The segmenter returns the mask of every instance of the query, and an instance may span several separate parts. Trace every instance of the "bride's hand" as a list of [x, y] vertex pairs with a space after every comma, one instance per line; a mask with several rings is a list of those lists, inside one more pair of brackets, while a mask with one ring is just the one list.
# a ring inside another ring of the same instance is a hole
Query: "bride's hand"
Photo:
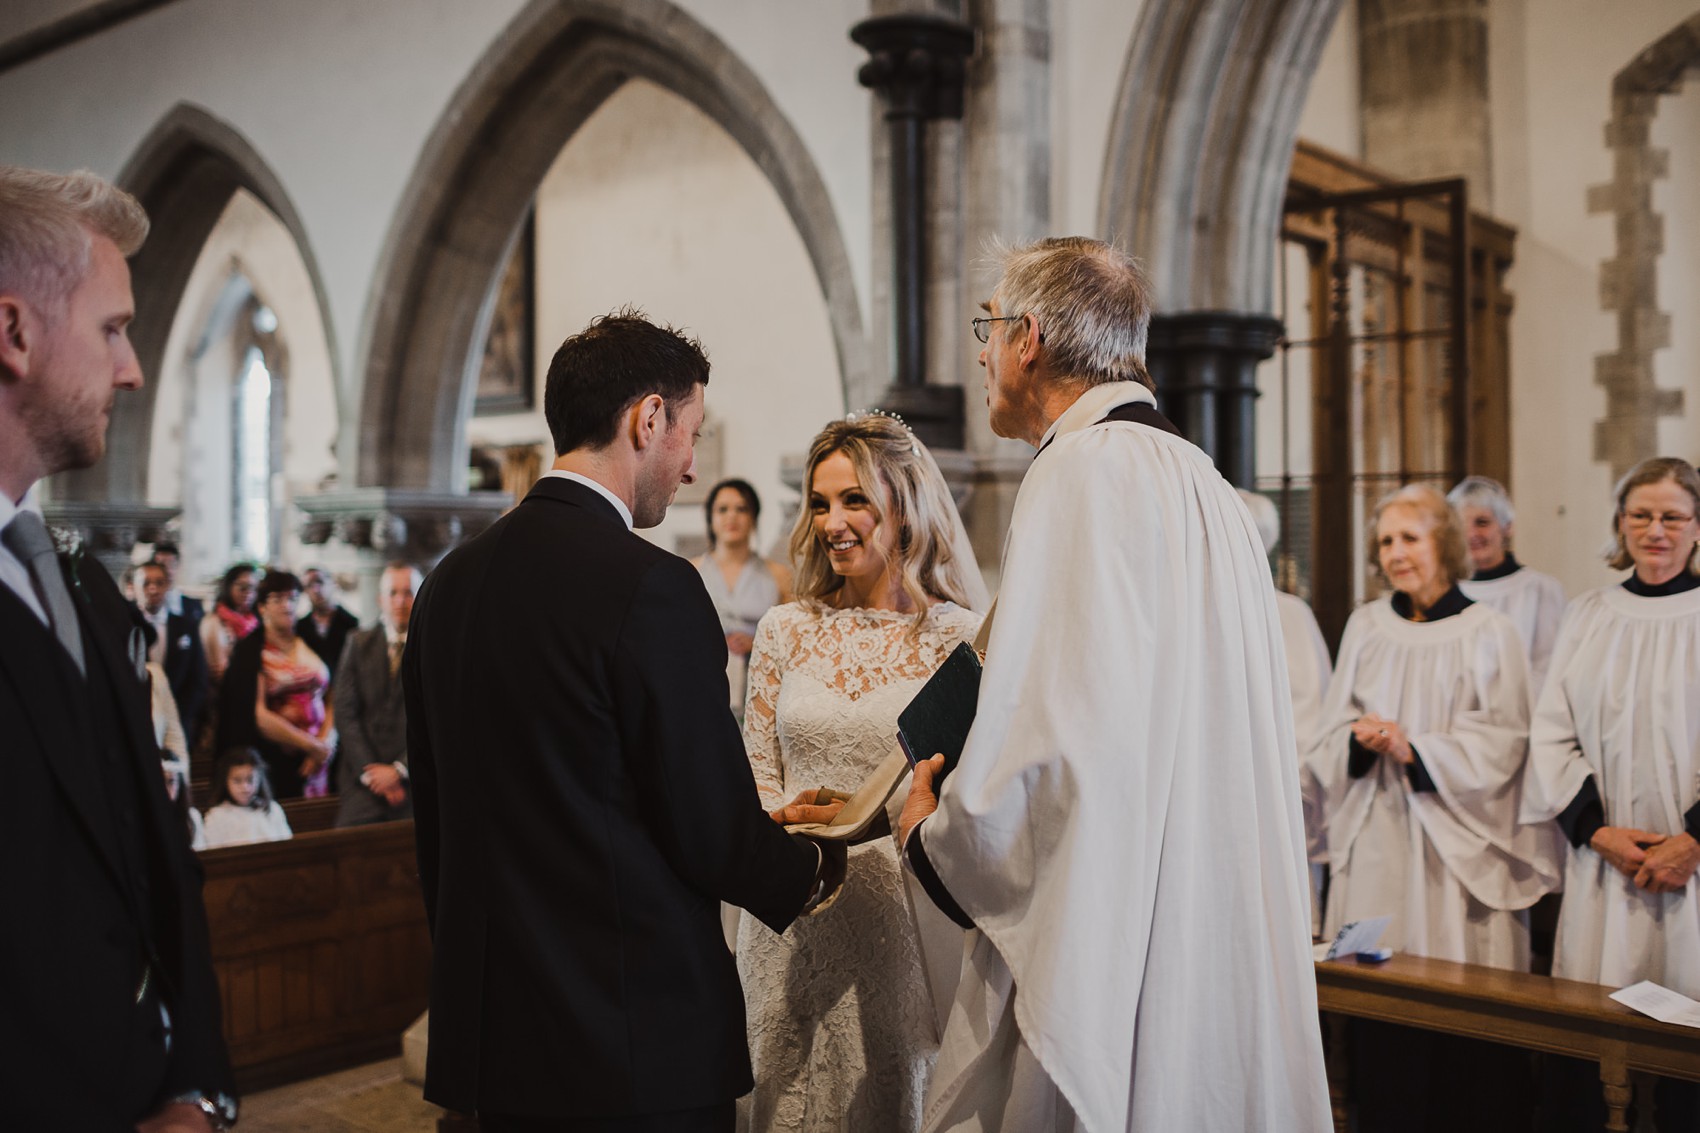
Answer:
[[802, 792], [789, 805], [771, 810], [770, 815], [775, 822], [783, 826], [809, 823], [828, 824], [834, 819], [850, 796], [844, 793], [823, 787]]
[[933, 783], [944, 767], [944, 755], [936, 754], [929, 759], [916, 764], [912, 776], [910, 791], [899, 817], [899, 849], [905, 846], [911, 831], [924, 819], [936, 811], [938, 802]]

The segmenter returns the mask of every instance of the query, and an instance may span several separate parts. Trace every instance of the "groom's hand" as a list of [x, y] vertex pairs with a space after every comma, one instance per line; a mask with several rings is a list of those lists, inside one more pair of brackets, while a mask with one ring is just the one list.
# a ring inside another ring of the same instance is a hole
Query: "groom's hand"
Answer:
[[938, 802], [934, 787], [935, 779], [944, 767], [945, 760], [943, 754], [936, 754], [929, 759], [916, 764], [913, 771], [910, 791], [899, 817], [899, 848], [904, 847], [913, 829], [924, 819], [936, 811]]
[[771, 811], [770, 816], [781, 826], [811, 823], [830, 824], [851, 796], [822, 786], [818, 789], [803, 791], [789, 804]]

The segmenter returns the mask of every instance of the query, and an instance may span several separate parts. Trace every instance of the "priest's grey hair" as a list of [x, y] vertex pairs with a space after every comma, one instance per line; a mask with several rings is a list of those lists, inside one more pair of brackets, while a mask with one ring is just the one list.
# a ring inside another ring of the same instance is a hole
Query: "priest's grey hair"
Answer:
[[85, 276], [92, 252], [92, 236], [99, 235], [112, 241], [126, 258], [138, 251], [150, 227], [145, 211], [133, 196], [89, 171], [60, 174], [13, 166], [0, 166], [0, 293], [11, 293], [41, 307], [49, 319], [58, 318], [68, 297]]
[[[1622, 531], [1622, 519], [1626, 509], [1628, 495], [1634, 488], [1671, 481], [1688, 491], [1695, 514], [1700, 515], [1700, 477], [1693, 465], [1679, 458], [1648, 458], [1632, 468], [1614, 487], [1615, 508], [1612, 519], [1612, 538], [1606, 549], [1605, 557], [1609, 567], [1619, 570], [1632, 569], [1635, 564]], [[1691, 550], [1688, 566], [1689, 573], [1700, 576], [1700, 539]]]
[[1472, 475], [1460, 481], [1447, 495], [1447, 502], [1461, 513], [1465, 507], [1477, 507], [1489, 511], [1502, 528], [1510, 528], [1514, 522], [1515, 512], [1507, 491], [1499, 482], [1486, 476]]
[[1379, 519], [1385, 511], [1394, 507], [1408, 507], [1428, 516], [1433, 523], [1432, 536], [1435, 542], [1439, 565], [1451, 583], [1470, 578], [1472, 571], [1461, 517], [1437, 488], [1427, 484], [1408, 484], [1384, 496], [1376, 505], [1368, 525], [1369, 560], [1374, 565], [1378, 575], [1386, 581], [1379, 559]]
[[[1082, 237], [1058, 237], [1012, 247], [994, 247], [994, 255], [1001, 262], [1002, 276], [994, 294], [1003, 317], [1034, 316], [1052, 373], [1089, 386], [1131, 380], [1155, 390], [1145, 360], [1149, 323], [1153, 306], [1150, 281], [1136, 260], [1109, 243]], [[997, 328], [1008, 338], [1019, 332], [1020, 321], [1009, 321]]]

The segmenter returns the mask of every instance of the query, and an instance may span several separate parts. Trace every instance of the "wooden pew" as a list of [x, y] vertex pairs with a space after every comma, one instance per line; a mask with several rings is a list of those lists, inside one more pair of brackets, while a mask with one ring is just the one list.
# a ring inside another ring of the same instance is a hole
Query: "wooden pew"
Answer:
[[430, 950], [415, 861], [413, 822], [405, 821], [347, 829], [309, 832], [288, 841], [213, 849], [201, 854], [213, 959], [223, 1001], [225, 1030], [239, 1087], [245, 1092], [369, 1062], [398, 1052], [401, 1033], [427, 1005]]
[[[1385, 964], [1360, 964], [1354, 960], [1320, 962], [1316, 965], [1319, 1008], [1328, 1015], [1364, 1018], [1486, 1040], [1598, 1062], [1608, 1116], [1607, 1130], [1627, 1133], [1626, 1111], [1631, 1099], [1630, 1072], [1700, 1081], [1700, 1029], [1670, 1025], [1638, 1014], [1609, 999], [1611, 988], [1531, 974], [1397, 954]], [[1346, 1133], [1350, 1099], [1342, 1025], [1329, 1027], [1329, 1076], [1336, 1131]]]

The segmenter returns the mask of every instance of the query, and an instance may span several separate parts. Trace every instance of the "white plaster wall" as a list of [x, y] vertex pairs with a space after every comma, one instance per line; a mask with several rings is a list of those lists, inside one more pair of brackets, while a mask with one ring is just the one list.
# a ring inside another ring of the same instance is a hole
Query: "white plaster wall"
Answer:
[[[83, 167], [114, 177], [151, 128], [181, 100], [198, 104], [242, 133], [275, 172], [299, 213], [324, 279], [344, 405], [358, 404], [360, 331], [384, 238], [423, 144], [459, 86], [505, 25], [523, 8], [522, 0], [359, 0], [269, 0], [265, 4], [180, 0], [23, 66], [0, 73], [0, 161], [56, 169]], [[854, 79], [863, 52], [848, 41], [848, 28], [867, 13], [865, 0], [680, 0], [679, 6], [736, 48], [804, 139], [817, 163], [839, 217], [859, 291], [866, 295], [869, 257], [868, 182], [869, 95]]]
[[[659, 87], [635, 80], [613, 95], [568, 143], [540, 187], [537, 210], [537, 408], [533, 413], [474, 418], [467, 427], [472, 444], [549, 443], [541, 402], [544, 376], [556, 346], [595, 317], [627, 302], [641, 305], [653, 318], [680, 326], [701, 339], [713, 364], [706, 408], [717, 429], [722, 475], [739, 475], [753, 482], [763, 501], [762, 545], [784, 534], [780, 521], [788, 493], [779, 480], [780, 455], [802, 452], [821, 425], [845, 411], [826, 307], [800, 238], [768, 180], [728, 135], [693, 106]], [[678, 503], [663, 525], [644, 534], [671, 548], [677, 536], [705, 530], [699, 505]], [[715, 443], [699, 448], [699, 470], [711, 477]]]
[[1671, 316], [1670, 346], [1653, 355], [1655, 381], [1660, 387], [1683, 390], [1684, 415], [1660, 420], [1658, 430], [1660, 455], [1679, 456], [1692, 462], [1700, 458], [1700, 320], [1695, 317], [1700, 310], [1700, 70], [1692, 70], [1682, 92], [1662, 98], [1651, 131], [1651, 146], [1669, 153], [1669, 177], [1653, 183], [1653, 208], [1664, 217], [1665, 250], [1656, 267], [1659, 308]]
[[[1592, 0], [1492, 0], [1490, 7], [1491, 97], [1493, 104], [1496, 214], [1519, 229], [1516, 264], [1507, 283], [1517, 300], [1511, 327], [1513, 490], [1518, 507], [1518, 556], [1558, 576], [1572, 595], [1615, 579], [1596, 555], [1609, 527], [1611, 478], [1608, 466], [1593, 461], [1593, 426], [1604, 410], [1604, 392], [1594, 382], [1594, 358], [1617, 348], [1615, 315], [1599, 308], [1599, 265], [1616, 254], [1612, 216], [1587, 212], [1587, 189], [1612, 177], [1611, 155], [1605, 144], [1612, 79], [1641, 51], [1695, 12], [1694, 0], [1650, 0], [1602, 5]], [[1692, 230], [1682, 234], [1667, 220], [1667, 247], [1694, 249]], [[1692, 276], [1686, 306], [1661, 305], [1681, 322], [1695, 310]], [[1693, 180], [1673, 184], [1692, 196]]]
[[191, 583], [208, 581], [228, 566], [231, 556], [231, 471], [233, 358], [230, 326], [214, 328], [215, 341], [205, 341], [220, 296], [235, 273], [245, 277], [257, 297], [277, 314], [286, 390], [283, 464], [284, 530], [278, 561], [297, 567], [320, 551], [303, 547], [298, 534], [300, 516], [288, 501], [321, 490], [322, 481], [336, 473], [337, 410], [330, 355], [319, 308], [306, 267], [287, 228], [256, 199], [239, 190], [213, 230], [192, 273], [168, 340], [160, 374], [145, 377], [158, 383], [146, 493], [150, 504], [182, 504], [184, 575]]
[[1111, 120], [1135, 30], [1144, 7], [1143, 0], [1056, 0], [1052, 7], [1052, 229], [1055, 234], [1113, 236], [1096, 232], [1099, 197], [1109, 147]]

